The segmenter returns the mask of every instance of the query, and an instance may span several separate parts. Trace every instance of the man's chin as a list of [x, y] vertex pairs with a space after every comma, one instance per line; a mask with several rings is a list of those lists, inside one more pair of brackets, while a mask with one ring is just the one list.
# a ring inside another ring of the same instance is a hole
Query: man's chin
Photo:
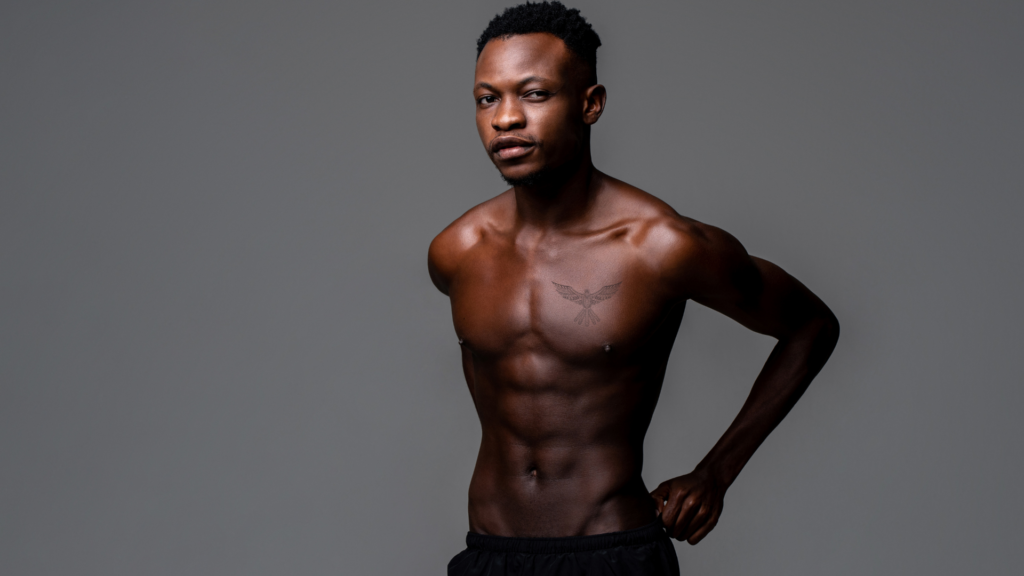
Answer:
[[578, 161], [570, 161], [558, 166], [545, 166], [522, 175], [510, 175], [498, 170], [505, 182], [514, 187], [556, 189], [564, 185], [578, 166]]
[[543, 186], [550, 183], [550, 170], [542, 168], [522, 175], [516, 176], [507, 175], [499, 169], [502, 179], [509, 185], [515, 187], [527, 187], [529, 188]]
[[525, 173], [526, 166], [518, 166], [519, 170], [515, 170], [512, 175], [505, 172], [496, 163], [495, 165], [505, 182], [514, 187], [542, 189], [552, 191], [561, 188], [569, 180], [579, 167], [583, 159], [583, 153], [579, 153], [558, 165], [545, 165]]

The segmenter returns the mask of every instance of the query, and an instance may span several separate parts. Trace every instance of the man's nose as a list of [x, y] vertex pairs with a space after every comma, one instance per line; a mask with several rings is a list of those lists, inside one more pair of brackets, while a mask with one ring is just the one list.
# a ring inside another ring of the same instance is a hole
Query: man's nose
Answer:
[[497, 131], [506, 131], [525, 127], [526, 119], [521, 106], [517, 99], [503, 99], [496, 108], [491, 124], [493, 129]]

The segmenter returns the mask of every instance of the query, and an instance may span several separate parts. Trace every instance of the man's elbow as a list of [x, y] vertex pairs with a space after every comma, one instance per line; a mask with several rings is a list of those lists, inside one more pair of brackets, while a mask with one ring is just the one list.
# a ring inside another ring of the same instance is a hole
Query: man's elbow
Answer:
[[793, 323], [791, 330], [777, 336], [780, 340], [785, 339], [807, 342], [819, 353], [824, 350], [826, 356], [830, 354], [838, 340], [840, 329], [838, 319], [826, 305], [822, 304], [804, 312], [801, 319]]
[[825, 351], [826, 355], [830, 355], [837, 344], [840, 332], [840, 325], [838, 319], [832, 311], [826, 307], [818, 316], [815, 323], [817, 332], [816, 339], [821, 350]]

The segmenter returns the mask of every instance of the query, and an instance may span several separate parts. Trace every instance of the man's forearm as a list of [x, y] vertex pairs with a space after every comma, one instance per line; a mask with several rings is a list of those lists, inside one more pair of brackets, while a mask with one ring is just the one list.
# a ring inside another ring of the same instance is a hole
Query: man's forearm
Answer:
[[838, 338], [839, 326], [835, 316], [828, 312], [815, 318], [797, 331], [779, 340], [757, 378], [745, 403], [737, 416], [717, 443], [696, 468], [709, 473], [726, 486], [731, 485], [739, 473], [760, 445], [789, 412], [831, 355]]

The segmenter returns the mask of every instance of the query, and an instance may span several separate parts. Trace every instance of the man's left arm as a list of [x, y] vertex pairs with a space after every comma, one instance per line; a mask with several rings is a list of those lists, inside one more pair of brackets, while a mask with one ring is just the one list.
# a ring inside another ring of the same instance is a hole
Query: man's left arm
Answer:
[[714, 447], [691, 473], [663, 482], [652, 493], [668, 531], [674, 538], [696, 544], [713, 529], [721, 515], [725, 492], [760, 445], [792, 408], [830, 356], [838, 339], [839, 325], [835, 316], [822, 301], [798, 281], [770, 262], [749, 256], [737, 240], [719, 229], [696, 223], [693, 231], [682, 244], [676, 266], [678, 287], [685, 297], [727, 315], [754, 331], [775, 337], [778, 341], [756, 380], [740, 412]]

